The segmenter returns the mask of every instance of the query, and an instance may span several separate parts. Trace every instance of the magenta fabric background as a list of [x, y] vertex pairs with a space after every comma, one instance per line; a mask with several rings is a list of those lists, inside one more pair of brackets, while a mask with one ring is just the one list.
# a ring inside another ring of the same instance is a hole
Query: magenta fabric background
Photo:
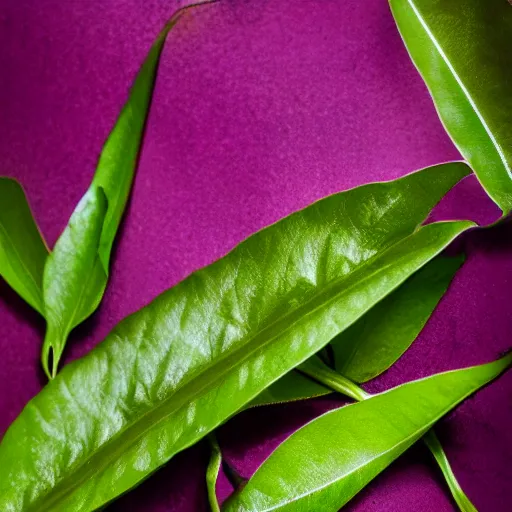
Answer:
[[[336, 0], [224, 0], [195, 11], [171, 33], [164, 52], [134, 190], [112, 263], [112, 277], [100, 310], [73, 334], [65, 360], [85, 355], [117, 322], [196, 269], [213, 261], [256, 230], [325, 195], [371, 181], [392, 179], [418, 168], [459, 157], [438, 120], [425, 87], [407, 57], [385, 0], [340, 1]], [[100, 149], [126, 97], [127, 90], [154, 37], [180, 3], [169, 0], [102, 0], [0, 0], [0, 173], [18, 178], [25, 186], [32, 208], [49, 243], [53, 244], [90, 181]], [[470, 233], [462, 240], [469, 258], [419, 339], [395, 367], [367, 387], [375, 391], [439, 371], [489, 361], [511, 346], [512, 319], [509, 313], [512, 278], [512, 227]], [[512, 376], [510, 372], [466, 402], [440, 423], [438, 430], [460, 481], [480, 511], [497, 512], [511, 510], [512, 410]], [[45, 382], [38, 363], [44, 323], [2, 282], [0, 286], [0, 433], [4, 431]], [[419, 445], [397, 461], [345, 508], [351, 511], [454, 511], [438, 470], [426, 451]], [[247, 477], [281, 440], [304, 422], [342, 402], [334, 397], [259, 409], [242, 414], [220, 430], [219, 439], [227, 457]], [[178, 456], [145, 483], [108, 508], [115, 511], [186, 512], [207, 510], [204, 475], [209, 450], [202, 443]], [[468, 217], [483, 223], [496, 219], [498, 212], [471, 177], [456, 188], [438, 209], [437, 218]], [[223, 498], [231, 491], [225, 476], [220, 479], [218, 491]]]

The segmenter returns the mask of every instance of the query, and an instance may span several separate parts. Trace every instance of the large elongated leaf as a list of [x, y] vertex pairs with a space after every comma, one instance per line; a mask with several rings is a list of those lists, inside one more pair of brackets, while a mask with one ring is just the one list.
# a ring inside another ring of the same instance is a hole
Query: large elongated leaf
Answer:
[[444, 222], [417, 228], [416, 217], [425, 215], [453, 184], [468, 173], [464, 164], [450, 164], [426, 169], [390, 183], [371, 184], [330, 196], [250, 237], [221, 260], [195, 273], [138, 312], [121, 322], [102, 344], [85, 357], [64, 369], [26, 408], [9, 429], [0, 447], [0, 510], [94, 510], [140, 482], [179, 451], [191, 445], [233, 415], [271, 383], [314, 354], [441, 251], [455, 236], [474, 225], [468, 222]]
[[430, 429], [435, 422], [469, 395], [496, 377], [512, 364], [512, 354], [499, 360], [485, 365], [440, 374], [403, 385], [359, 403], [347, 406], [322, 415], [299, 430], [278, 447], [275, 451], [260, 467], [242, 490], [222, 509], [226, 512], [268, 512], [273, 511], [314, 512], [336, 512], [370, 481]]
[[0, 274], [13, 289], [27, 302], [40, 313], [44, 314], [42, 291], [42, 283], [43, 271], [48, 252], [46, 244], [36, 224], [21, 185], [16, 180], [6, 177], [0, 177]]
[[[451, 257], [439, 256], [422, 268], [331, 342], [334, 358], [334, 366], [338, 372], [356, 382], [363, 383], [377, 376], [387, 369], [403, 354], [416, 338], [447, 289], [454, 275], [463, 261], [462, 257]], [[327, 394], [333, 391], [298, 371], [294, 370], [283, 377], [266, 389], [250, 405], [263, 405], [303, 399]]]
[[390, 0], [391, 7], [399, 29], [411, 56], [427, 85], [431, 93], [442, 122], [458, 148], [471, 165], [485, 189], [491, 197], [506, 214], [512, 209], [512, 132], [510, 128], [512, 113], [512, 98], [510, 85], [512, 81], [512, 6], [505, 0]]
[[[166, 26], [152, 47], [136, 78], [128, 99], [102, 151], [92, 184], [78, 205], [46, 264], [43, 285], [45, 307], [47, 315], [47, 330], [42, 353], [42, 364], [48, 376], [53, 377], [56, 373], [60, 358], [70, 331], [95, 311], [101, 300], [107, 283], [112, 245], [128, 199], [152, 94], [159, 59], [167, 34], [180, 17], [180, 12]], [[50, 368], [50, 353], [52, 362]]]

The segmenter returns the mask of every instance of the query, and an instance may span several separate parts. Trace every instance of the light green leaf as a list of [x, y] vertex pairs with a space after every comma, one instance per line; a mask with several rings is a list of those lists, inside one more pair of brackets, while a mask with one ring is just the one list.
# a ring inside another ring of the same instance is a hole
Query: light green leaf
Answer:
[[[356, 382], [363, 383], [382, 373], [398, 360], [416, 338], [431, 315], [463, 261], [463, 256], [453, 257], [438, 256], [413, 275], [409, 279], [370, 310], [355, 323], [335, 338], [331, 343], [334, 356], [335, 367], [338, 372]], [[265, 390], [250, 405], [263, 405], [303, 399], [328, 394], [331, 390], [294, 369]]]
[[46, 244], [36, 224], [21, 185], [16, 180], [6, 177], [0, 177], [0, 274], [11, 287], [28, 303], [40, 313], [44, 315], [44, 310], [42, 294], [42, 281], [43, 271], [48, 251]]
[[[44, 272], [43, 285], [47, 330], [42, 353], [42, 364], [49, 377], [55, 377], [58, 363], [68, 336], [71, 330], [91, 314], [100, 302], [107, 282], [107, 274], [100, 260], [98, 251], [104, 218], [107, 208], [107, 200], [101, 188], [91, 187], [87, 193], [81, 200], [72, 216], [68, 225], [58, 240], [52, 252], [47, 259]], [[48, 363], [53, 360], [51, 375]]]
[[[362, 389], [355, 383], [328, 367], [318, 357], [313, 357], [298, 367], [299, 370], [316, 381], [323, 384], [334, 391], [359, 401], [367, 399], [372, 396]], [[440, 442], [432, 428], [422, 439], [434, 456], [437, 461], [454, 499], [462, 512], [475, 512], [475, 509], [471, 502], [462, 489], [455, 476]]]
[[336, 512], [395, 459], [420, 438], [445, 414], [468, 396], [492, 380], [509, 367], [512, 362], [512, 353], [500, 360], [484, 365], [440, 374], [403, 385], [358, 403], [329, 412], [310, 422], [283, 442], [260, 467], [241, 491], [230, 500], [222, 510], [226, 512], [275, 512], [279, 511], [308, 512]]
[[510, 128], [512, 112], [512, 97], [510, 93], [512, 80], [512, 6], [505, 0], [390, 0], [391, 8], [401, 34], [413, 61], [427, 84], [443, 124], [459, 150], [472, 167], [489, 195], [506, 214], [512, 210], [512, 132]]
[[222, 259], [192, 275], [119, 324], [103, 343], [83, 358], [69, 365], [29, 404], [7, 432], [0, 447], [0, 510], [72, 510], [78, 512], [96, 509], [142, 481], [175, 454], [198, 441], [256, 397], [266, 387], [319, 350], [434, 257], [457, 236], [475, 224], [468, 222], [443, 222], [417, 228], [417, 216], [425, 216], [450, 187], [468, 173], [463, 163], [432, 167], [391, 182], [367, 185], [325, 198], [250, 237]]
[[102, 151], [92, 184], [74, 211], [68, 224], [58, 241], [46, 265], [43, 289], [47, 323], [47, 331], [42, 352], [42, 363], [46, 373], [51, 378], [55, 376], [60, 358], [70, 331], [94, 312], [101, 300], [107, 283], [111, 250], [129, 195], [151, 100], [159, 59], [167, 34], [180, 17], [179, 13], [165, 27], [151, 49], [136, 78], [128, 99]]

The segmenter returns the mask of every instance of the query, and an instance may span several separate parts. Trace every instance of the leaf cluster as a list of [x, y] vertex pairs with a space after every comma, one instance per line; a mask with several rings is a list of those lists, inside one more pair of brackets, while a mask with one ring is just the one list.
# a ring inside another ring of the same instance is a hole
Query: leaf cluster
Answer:
[[[436, 459], [457, 504], [464, 511], [476, 510], [458, 483], [432, 426], [456, 405], [510, 367], [512, 354], [476, 367], [454, 370], [407, 383], [372, 397], [359, 386], [391, 367], [416, 339], [463, 262], [465, 255], [447, 256], [442, 251], [464, 232], [479, 228], [468, 219], [428, 223], [430, 212], [449, 190], [472, 172], [506, 216], [512, 208], [512, 98], [507, 87], [512, 83], [512, 9], [505, 0], [390, 0], [393, 15], [412, 59], [427, 84], [443, 124], [465, 161], [439, 164], [388, 182], [368, 184], [329, 196], [252, 235], [219, 260], [193, 274], [120, 323], [95, 350], [56, 373], [70, 332], [98, 308], [107, 285], [111, 252], [132, 185], [162, 49], [168, 32], [189, 10], [181, 10], [162, 30], [138, 73], [126, 103], [102, 151], [94, 177], [54, 247], [50, 251], [34, 219], [21, 185], [11, 178], [0, 177], [0, 275], [29, 304], [44, 317], [47, 327], [41, 359], [50, 382], [26, 407], [10, 427], [0, 445], [0, 509], [5, 511], [98, 510], [140, 483], [179, 452], [207, 437], [213, 454], [205, 476], [212, 511], [337, 511], [413, 443], [422, 439]], [[213, 431], [245, 408], [314, 397], [338, 392], [356, 401], [316, 418], [284, 441], [248, 481], [243, 483], [222, 507], [217, 503], [215, 484], [224, 459]], [[474, 73], [475, 65], [487, 77], [483, 81]]]

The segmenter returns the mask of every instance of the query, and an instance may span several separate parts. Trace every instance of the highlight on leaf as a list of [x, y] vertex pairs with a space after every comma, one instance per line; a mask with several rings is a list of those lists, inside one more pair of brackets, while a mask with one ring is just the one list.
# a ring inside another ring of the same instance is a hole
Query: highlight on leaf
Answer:
[[0, 509], [16, 503], [24, 509], [67, 508], [79, 511], [97, 509], [136, 485], [179, 452], [198, 441], [241, 409], [272, 383], [317, 352], [442, 251], [454, 238], [475, 225], [466, 221], [443, 222], [417, 227], [441, 197], [469, 171], [465, 165], [457, 163], [427, 168], [394, 181], [366, 185], [325, 198], [248, 238], [222, 259], [192, 275], [119, 324], [105, 341], [83, 358], [68, 366], [30, 402], [7, 432], [0, 448]]
[[487, 364], [439, 374], [402, 385], [358, 403], [346, 406], [329, 412], [310, 422], [293, 434], [279, 446], [261, 466], [247, 483], [222, 509], [226, 512], [256, 512], [285, 511], [304, 512], [312, 510], [320, 512], [336, 512], [387, 466], [429, 430], [446, 413], [467, 397], [508, 369], [512, 363], [512, 354]]

